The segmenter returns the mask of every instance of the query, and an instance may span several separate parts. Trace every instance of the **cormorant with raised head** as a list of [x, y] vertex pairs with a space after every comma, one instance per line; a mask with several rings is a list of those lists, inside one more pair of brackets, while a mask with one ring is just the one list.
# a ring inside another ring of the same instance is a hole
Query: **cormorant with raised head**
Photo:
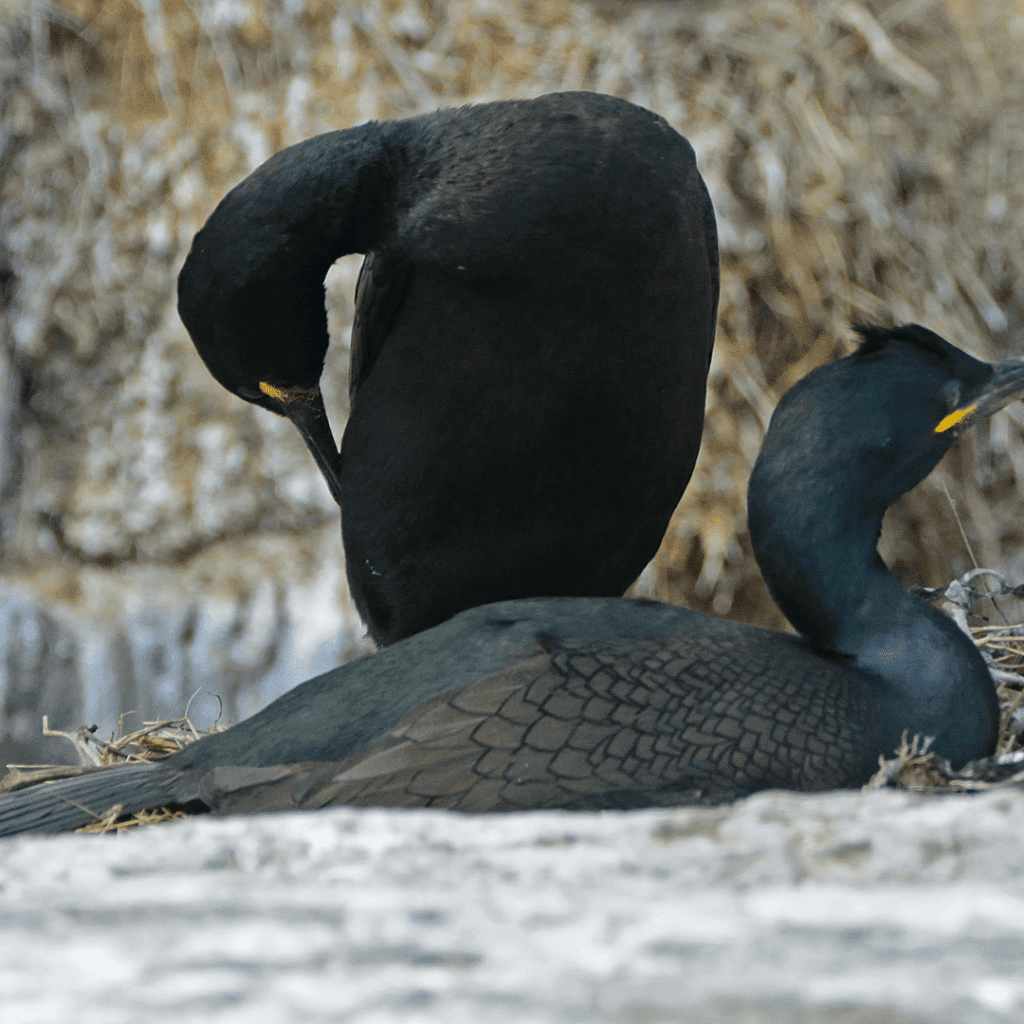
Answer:
[[982, 363], [921, 326], [860, 329], [864, 341], [854, 354], [812, 371], [779, 402], [749, 484], [749, 517], [753, 547], [771, 592], [802, 636], [766, 630], [651, 601], [576, 598], [511, 601], [472, 609], [431, 630], [302, 684], [238, 726], [200, 740], [161, 762], [110, 769], [40, 786], [0, 799], [0, 834], [73, 828], [119, 803], [126, 811], [177, 803], [224, 813], [320, 807], [331, 804], [444, 807], [472, 811], [548, 808], [634, 807], [728, 798], [771, 787], [811, 790], [862, 785], [906, 731], [934, 737], [933, 749], [957, 766], [993, 753], [999, 712], [992, 681], [979, 651], [951, 620], [900, 588], [875, 548], [885, 509], [928, 474], [963, 431], [1024, 393], [1024, 359]]
[[[625, 101], [596, 93], [576, 92], [465, 107], [324, 134], [280, 151], [229, 192], [196, 236], [178, 281], [179, 313], [207, 367], [221, 384], [244, 399], [291, 418], [303, 435], [340, 507], [348, 580], [357, 607], [377, 643], [385, 646], [484, 602], [534, 596], [620, 596], [653, 557], [691, 474], [698, 451], [719, 292], [718, 249], [713, 208], [689, 143], [659, 116]], [[328, 341], [322, 281], [338, 256], [367, 253], [357, 286], [350, 373], [351, 409], [339, 457], [318, 388]]]

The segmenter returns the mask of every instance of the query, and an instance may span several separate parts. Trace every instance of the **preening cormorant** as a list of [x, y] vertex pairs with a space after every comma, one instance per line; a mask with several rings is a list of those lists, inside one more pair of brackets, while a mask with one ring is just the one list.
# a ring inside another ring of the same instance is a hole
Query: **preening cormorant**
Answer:
[[[482, 603], [534, 596], [620, 596], [653, 557], [691, 474], [699, 448], [719, 291], [717, 236], [713, 209], [689, 143], [656, 114], [609, 95], [575, 92], [465, 107], [324, 134], [280, 151], [228, 193], [196, 236], [178, 281], [179, 313], [208, 369], [223, 386], [249, 401], [291, 418], [305, 439], [340, 506], [348, 579], [358, 609], [378, 645], [390, 644]], [[338, 256], [366, 252], [357, 288], [351, 357], [351, 410], [338, 456], [318, 385], [329, 342], [322, 281]]]
[[161, 762], [96, 771], [0, 798], [0, 835], [78, 827], [118, 803], [127, 811], [176, 803], [225, 813], [320, 807], [329, 804], [442, 807], [473, 811], [549, 808], [622, 808], [728, 798], [771, 787], [811, 790], [862, 785], [906, 731], [935, 737], [933, 749], [957, 766], [993, 753], [999, 719], [994, 687], [980, 653], [954, 623], [898, 586], [879, 557], [876, 545], [885, 508], [926, 476], [964, 430], [1024, 393], [1024, 359], [989, 364], [974, 359], [922, 326], [859, 329], [864, 339], [856, 353], [810, 372], [779, 403], [751, 478], [748, 503], [751, 538], [770, 590], [802, 637], [745, 625], [656, 602], [592, 598], [532, 599], [474, 607], [444, 624], [302, 684], [241, 725], [204, 738]]

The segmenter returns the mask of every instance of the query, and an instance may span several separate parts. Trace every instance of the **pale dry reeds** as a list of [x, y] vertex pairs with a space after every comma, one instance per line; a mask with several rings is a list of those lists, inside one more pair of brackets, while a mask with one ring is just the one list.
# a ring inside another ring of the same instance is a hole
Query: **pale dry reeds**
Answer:
[[[52, 361], [55, 331], [60, 333], [60, 360], [79, 366], [112, 330], [143, 334], [137, 288], [144, 285], [148, 322], [171, 298], [172, 270], [196, 226], [226, 188], [274, 149], [310, 134], [370, 117], [397, 116], [459, 102], [582, 87], [616, 93], [662, 112], [694, 142], [717, 207], [722, 243], [723, 291], [704, 452], [657, 561], [640, 584], [645, 592], [735, 617], [780, 624], [761, 586], [745, 540], [744, 495], [748, 471], [777, 395], [813, 365], [846, 349], [850, 315], [925, 322], [978, 354], [993, 356], [1020, 349], [1024, 125], [1019, 101], [1024, 85], [1018, 54], [1024, 21], [1012, 2], [845, 2], [617, 3], [361, 0], [346, 5], [65, 0], [66, 23], [47, 30], [77, 85], [71, 112], [58, 113], [61, 141], [6, 181], [6, 189], [37, 196], [4, 225], [17, 273], [32, 275], [17, 345], [31, 357]], [[886, 551], [906, 576], [933, 582], [970, 568], [943, 487], [953, 494], [980, 562], [1022, 569], [1018, 482], [1024, 478], [1023, 410], [1013, 408], [969, 439], [894, 516]], [[4, 118], [26, 127], [46, 115], [45, 99], [27, 88]], [[43, 192], [18, 174], [46, 182]]]

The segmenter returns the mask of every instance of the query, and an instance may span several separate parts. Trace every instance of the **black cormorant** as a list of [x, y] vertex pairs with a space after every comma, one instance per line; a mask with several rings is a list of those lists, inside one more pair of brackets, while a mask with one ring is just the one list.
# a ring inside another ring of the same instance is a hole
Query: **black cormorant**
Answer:
[[922, 326], [891, 329], [859, 328], [864, 340], [856, 353], [812, 371], [786, 394], [775, 412], [749, 486], [749, 521], [754, 549], [771, 591], [802, 637], [740, 624], [655, 602], [577, 598], [512, 601], [473, 608], [440, 626], [302, 684], [247, 721], [199, 741], [161, 762], [95, 772], [0, 798], [0, 834], [73, 828], [119, 803], [127, 811], [170, 804], [202, 806], [221, 813], [319, 807], [329, 804], [442, 807], [473, 811], [549, 808], [631, 807], [725, 799], [771, 787], [811, 790], [862, 785], [907, 732], [934, 737], [933, 749], [957, 766], [993, 753], [999, 713], [993, 684], [979, 651], [954, 623], [898, 586], [876, 551], [884, 510], [925, 476], [966, 429], [1024, 393], [1024, 359], [981, 363]]
[[[244, 399], [293, 419], [340, 505], [348, 576], [355, 603], [377, 644], [387, 645], [485, 602], [536, 596], [620, 596], [655, 553], [692, 472], [699, 447], [719, 291], [717, 236], [713, 209], [689, 143], [659, 116], [613, 96], [579, 92], [470, 106], [329, 133], [281, 150], [227, 194], [194, 240], [178, 282], [178, 311], [207, 367], [221, 384]], [[322, 281], [338, 256], [367, 253], [357, 288], [351, 359], [351, 411], [338, 455], [318, 388], [328, 340]]]

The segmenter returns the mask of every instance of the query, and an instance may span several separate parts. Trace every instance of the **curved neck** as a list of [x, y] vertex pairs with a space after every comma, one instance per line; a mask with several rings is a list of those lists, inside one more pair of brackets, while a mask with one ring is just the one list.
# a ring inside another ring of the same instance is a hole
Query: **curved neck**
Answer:
[[852, 656], [880, 623], [880, 610], [904, 592], [892, 577], [876, 550], [885, 508], [871, 507], [865, 495], [849, 496], [844, 473], [826, 472], [797, 475], [789, 465], [780, 473], [777, 466], [759, 461], [750, 479], [748, 518], [754, 554], [772, 597], [789, 620], [815, 646]]
[[395, 189], [404, 165], [398, 150], [387, 143], [393, 126], [370, 123], [317, 136], [277, 152], [225, 196], [196, 238], [193, 248], [201, 257], [206, 236], [217, 243], [208, 261], [208, 269], [224, 268], [236, 287], [250, 290], [249, 298], [259, 298], [261, 293], [252, 289], [264, 279], [278, 291], [282, 276], [292, 282], [313, 280], [319, 289], [330, 264], [343, 255], [370, 251], [389, 227], [386, 211], [393, 209], [388, 195]]
[[[230, 390], [253, 377], [276, 386], [316, 387], [329, 341], [322, 283], [330, 266], [340, 255], [371, 250], [389, 230], [394, 206], [387, 195], [399, 187], [405, 164], [401, 145], [392, 142], [394, 126], [373, 124], [322, 135], [279, 152], [228, 193], [196, 236], [178, 281], [179, 314], [211, 371]], [[248, 392], [242, 396], [258, 403], [261, 396]]]
[[950, 619], [906, 592], [890, 573], [876, 550], [884, 509], [856, 507], [866, 496], [853, 500], [838, 482], [821, 477], [811, 494], [788, 478], [762, 473], [751, 478], [750, 529], [755, 555], [771, 594], [790, 622], [817, 648], [838, 655], [880, 681], [879, 724], [892, 742], [898, 743], [901, 731], [935, 737], [935, 750], [958, 765], [991, 752], [998, 731], [998, 703], [988, 670], [975, 646]]

